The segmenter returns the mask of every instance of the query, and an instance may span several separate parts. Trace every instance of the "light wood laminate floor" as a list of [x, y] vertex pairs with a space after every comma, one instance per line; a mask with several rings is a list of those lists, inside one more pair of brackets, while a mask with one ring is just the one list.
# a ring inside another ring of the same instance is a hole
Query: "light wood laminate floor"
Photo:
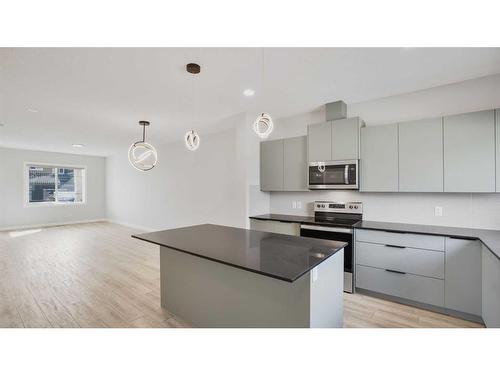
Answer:
[[[159, 247], [131, 238], [134, 229], [101, 221], [96, 223], [4, 232], [0, 232], [0, 327], [187, 327], [185, 323], [160, 307], [159, 272]], [[482, 327], [477, 324], [420, 309], [357, 294], [353, 295], [345, 294], [344, 327]]]

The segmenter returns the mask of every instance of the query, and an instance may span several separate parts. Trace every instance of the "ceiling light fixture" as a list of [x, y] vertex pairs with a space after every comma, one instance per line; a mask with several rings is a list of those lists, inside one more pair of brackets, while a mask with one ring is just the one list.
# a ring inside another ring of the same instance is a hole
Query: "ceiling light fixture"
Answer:
[[146, 142], [146, 127], [151, 124], [147, 121], [139, 121], [139, 125], [143, 127], [142, 140], [136, 142], [131, 145], [128, 152], [128, 158], [131, 165], [135, 168], [140, 171], [148, 171], [155, 167], [157, 163], [158, 159], [156, 149], [150, 144]]
[[[274, 127], [272, 119], [270, 115], [266, 113], [262, 113], [258, 116], [253, 125], [254, 131], [260, 138], [267, 138], [272, 132]], [[264, 48], [262, 48], [262, 96], [263, 98], [265, 77], [264, 72]]]
[[255, 91], [252, 89], [246, 89], [243, 91], [243, 95], [247, 97], [250, 97], [255, 95]]
[[29, 107], [28, 112], [34, 113], [38, 113], [38, 110], [36, 109], [30, 108]]
[[85, 144], [77, 143], [76, 144], [72, 144], [72, 147], [77, 148], [81, 148], [85, 147]]
[[185, 135], [185, 144], [188, 150], [193, 151], [199, 148], [200, 142], [200, 138], [198, 134], [193, 130], [189, 130]]
[[[194, 125], [196, 118], [195, 83], [194, 79], [196, 75], [200, 73], [201, 69], [200, 65], [194, 63], [190, 63], [186, 65], [186, 71], [193, 75], [192, 86], [192, 122]], [[185, 134], [184, 139], [186, 147], [190, 151], [194, 151], [198, 149], [200, 145], [200, 137], [195, 130], [191, 129]]]

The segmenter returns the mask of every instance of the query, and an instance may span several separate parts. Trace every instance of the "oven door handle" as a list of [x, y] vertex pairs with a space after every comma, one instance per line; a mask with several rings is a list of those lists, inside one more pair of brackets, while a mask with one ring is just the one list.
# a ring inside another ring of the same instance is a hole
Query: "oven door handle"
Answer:
[[352, 228], [336, 227], [321, 226], [313, 225], [301, 225], [300, 228], [303, 229], [319, 231], [327, 232], [348, 233], [352, 234], [353, 232]]

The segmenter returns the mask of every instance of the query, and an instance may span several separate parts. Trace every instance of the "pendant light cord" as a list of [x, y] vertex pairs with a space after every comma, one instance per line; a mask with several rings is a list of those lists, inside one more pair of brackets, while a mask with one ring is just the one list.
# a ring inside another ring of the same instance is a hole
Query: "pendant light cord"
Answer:
[[146, 126], [144, 124], [143, 126], [143, 133], [142, 142], [145, 143]]

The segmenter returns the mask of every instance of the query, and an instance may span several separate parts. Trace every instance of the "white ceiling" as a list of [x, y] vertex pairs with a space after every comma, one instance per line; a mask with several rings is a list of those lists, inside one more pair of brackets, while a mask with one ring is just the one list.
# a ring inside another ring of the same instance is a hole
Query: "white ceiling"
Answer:
[[[193, 127], [202, 134], [216, 130], [216, 121], [238, 113], [267, 111], [277, 118], [310, 111], [327, 102], [341, 99], [350, 104], [442, 85], [488, 75], [500, 73], [500, 48], [266, 48], [264, 54], [264, 87], [262, 87], [262, 50], [253, 48], [15, 48], [0, 49], [0, 124], [0, 146], [101, 155], [108, 155], [140, 138], [139, 119], [152, 121], [148, 137], [154, 145], [180, 140], [185, 131]], [[184, 71], [187, 62], [198, 62], [203, 68], [201, 74], [195, 77], [195, 110], [193, 115], [193, 77]], [[242, 90], [253, 87], [257, 94], [251, 98], [243, 97]], [[88, 146], [83, 149], [71, 148], [72, 143], [83, 143]]]

